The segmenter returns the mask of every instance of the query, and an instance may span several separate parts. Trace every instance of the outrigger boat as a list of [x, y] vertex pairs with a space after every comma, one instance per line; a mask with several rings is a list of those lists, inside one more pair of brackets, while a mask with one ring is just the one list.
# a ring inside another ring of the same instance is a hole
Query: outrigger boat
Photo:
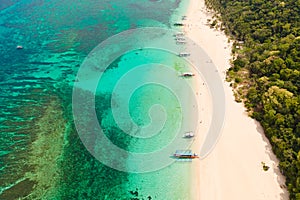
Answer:
[[185, 41], [187, 40], [183, 37], [176, 37], [175, 40], [178, 41]]
[[184, 23], [178, 22], [177, 22], [172, 25], [176, 26], [184, 26]]
[[176, 41], [176, 44], [179, 45], [186, 44], [186, 41]]
[[184, 77], [190, 77], [195, 76], [195, 74], [190, 72], [187, 72], [183, 73], [179, 76]]
[[185, 57], [190, 56], [190, 53], [182, 52], [183, 53], [179, 53], [178, 56], [181, 57]]
[[176, 158], [183, 159], [192, 159], [199, 158], [199, 156], [191, 151], [192, 150], [176, 150], [176, 152], [172, 155]]
[[174, 37], [182, 37], [186, 34], [183, 32], [176, 32], [178, 33], [174, 34]]
[[190, 131], [191, 132], [186, 132], [183, 136], [183, 138], [191, 138], [195, 136], [194, 132]]

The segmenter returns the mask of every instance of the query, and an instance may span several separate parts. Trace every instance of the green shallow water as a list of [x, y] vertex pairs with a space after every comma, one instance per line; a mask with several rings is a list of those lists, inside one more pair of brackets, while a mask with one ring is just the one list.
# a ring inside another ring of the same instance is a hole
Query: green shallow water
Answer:
[[[170, 26], [169, 20], [173, 12], [178, 8], [180, 1], [89, 1], [51, 0], [47, 1], [37, 0], [20, 1], [14, 0], [5, 0], [0, 3], [0, 81], [1, 86], [0, 97], [0, 125], [1, 129], [0, 138], [0, 199], [151, 199], [188, 199], [189, 167], [188, 163], [173, 164], [166, 168], [153, 172], [138, 174], [121, 172], [104, 165], [93, 157], [85, 148], [79, 138], [73, 123], [73, 118], [71, 110], [72, 87], [78, 68], [87, 54], [99, 43], [108, 37], [127, 29], [139, 27], [154, 26], [166, 27]], [[136, 139], [123, 134], [112, 119], [110, 98], [117, 81], [135, 64], [147, 64], [154, 61], [141, 54], [136, 60], [125, 59], [134, 56], [136, 51], [115, 61], [111, 69], [107, 70], [106, 77], [99, 84], [97, 100], [97, 113], [100, 123], [110, 131], [105, 134], [118, 146], [134, 152], [150, 152], [158, 150], [174, 139], [174, 130], [179, 130], [181, 112], [179, 103], [172, 92], [158, 85], [147, 85], [136, 90], [129, 102], [129, 112], [133, 120], [142, 127], [152, 122], [148, 112], [154, 104], [161, 104], [170, 118], [166, 121], [165, 128], [146, 142], [141, 139]], [[162, 52], [149, 52], [157, 59], [153, 60], [174, 67], [174, 60]], [[138, 75], [139, 79], [147, 80], [156, 75], [151, 69], [144, 69]], [[24, 49], [16, 51], [16, 45], [23, 45]], [[155, 111], [163, 113], [159, 106]], [[174, 192], [174, 188], [180, 188], [180, 192]], [[134, 84], [136, 80], [132, 79], [130, 84]], [[129, 167], [130, 163], [124, 163]]]

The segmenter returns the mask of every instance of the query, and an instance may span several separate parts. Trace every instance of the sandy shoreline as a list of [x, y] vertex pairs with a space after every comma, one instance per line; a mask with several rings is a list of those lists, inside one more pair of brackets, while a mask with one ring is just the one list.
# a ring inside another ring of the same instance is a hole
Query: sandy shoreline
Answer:
[[[231, 49], [226, 36], [220, 31], [208, 28], [207, 19], [211, 19], [210, 12], [207, 11], [203, 0], [190, 0], [187, 16], [186, 25], [184, 29], [188, 36], [204, 49], [218, 69], [219, 74], [224, 81], [224, 85], [226, 105], [226, 117], [223, 131], [221, 137], [212, 153], [207, 157], [201, 160], [194, 160], [192, 166], [192, 181], [191, 192], [194, 199], [209, 200], [237, 200], [284, 199], [288, 199], [288, 192], [283, 187], [285, 181], [284, 177], [280, 174], [278, 167], [278, 161], [272, 151], [269, 143], [263, 133], [261, 126], [254, 120], [248, 117], [243, 105], [235, 102], [232, 90], [227, 82], [225, 82], [225, 72], [230, 67]], [[202, 92], [199, 102], [200, 106], [209, 101], [209, 96], [203, 94], [203, 88], [198, 84], [197, 90], [197, 95]], [[203, 135], [197, 135], [192, 148], [196, 153], [200, 148], [203, 141]], [[201, 132], [205, 131], [211, 123], [206, 117], [202, 119]], [[205, 113], [210, 112], [212, 108], [206, 107], [201, 109], [204, 114], [200, 116], [207, 116]], [[261, 162], [265, 162], [270, 168], [268, 171], [263, 171]]]

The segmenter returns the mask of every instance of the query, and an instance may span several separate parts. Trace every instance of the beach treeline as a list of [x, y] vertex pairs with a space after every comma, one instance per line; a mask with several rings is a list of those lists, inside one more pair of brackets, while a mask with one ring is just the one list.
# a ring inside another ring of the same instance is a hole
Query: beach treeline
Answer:
[[215, 28], [219, 28], [223, 30], [234, 39], [233, 47], [232, 51], [233, 55], [232, 66], [228, 72], [228, 78], [232, 83], [235, 93], [237, 101], [243, 101], [248, 109], [251, 116], [259, 121], [263, 127], [266, 135], [271, 143], [273, 151], [280, 160], [279, 168], [286, 177], [286, 185], [290, 194], [290, 199], [300, 199], [300, 85], [300, 0], [271, 1], [267, 0], [236, 0], [232, 1], [226, 0], [206, 0], [207, 6], [217, 11], [215, 18], [218, 22], [213, 25]]

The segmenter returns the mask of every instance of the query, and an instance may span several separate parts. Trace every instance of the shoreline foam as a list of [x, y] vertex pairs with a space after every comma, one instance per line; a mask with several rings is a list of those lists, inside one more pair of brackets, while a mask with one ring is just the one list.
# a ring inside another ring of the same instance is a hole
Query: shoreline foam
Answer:
[[[212, 153], [202, 160], [195, 160], [192, 165], [191, 192], [193, 199], [227, 200], [242, 199], [248, 200], [259, 199], [288, 199], [288, 193], [284, 186], [285, 180], [284, 176], [280, 174], [278, 166], [279, 162], [273, 153], [270, 144], [264, 135], [263, 131], [258, 122], [250, 118], [245, 111], [244, 105], [240, 103], [236, 103], [229, 83], [225, 81], [226, 73], [230, 66], [231, 52], [231, 46], [226, 35], [222, 32], [218, 30], [212, 29], [207, 25], [207, 20], [212, 18], [205, 5], [204, 0], [190, 0], [187, 16], [186, 25], [184, 30], [188, 36], [204, 49], [218, 69], [219, 74], [224, 81], [224, 85], [226, 105], [226, 117], [224, 126], [221, 137]], [[198, 151], [203, 138], [197, 136], [192, 150]], [[265, 162], [270, 168], [267, 172], [263, 170], [261, 162]], [[198, 83], [195, 90], [201, 91]], [[209, 97], [206, 97], [206, 102], [209, 102]]]

